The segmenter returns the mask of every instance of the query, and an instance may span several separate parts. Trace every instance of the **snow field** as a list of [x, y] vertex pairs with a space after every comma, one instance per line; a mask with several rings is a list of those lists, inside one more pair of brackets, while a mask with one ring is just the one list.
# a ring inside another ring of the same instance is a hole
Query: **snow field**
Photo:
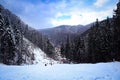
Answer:
[[113, 62], [109, 63], [105, 63], [91, 64], [60, 64], [48, 65], [46, 66], [42, 64], [31, 65], [23, 66], [12, 66], [0, 65], [0, 80], [120, 80], [120, 62]]

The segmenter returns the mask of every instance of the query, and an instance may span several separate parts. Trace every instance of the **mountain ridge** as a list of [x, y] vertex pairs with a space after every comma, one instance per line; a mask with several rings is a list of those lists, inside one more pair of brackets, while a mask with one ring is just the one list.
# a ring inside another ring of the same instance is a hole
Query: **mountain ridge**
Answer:
[[47, 36], [54, 45], [55, 46], [60, 46], [60, 44], [66, 42], [66, 41], [68, 34], [71, 38], [77, 36], [75, 35], [80, 35], [81, 34], [90, 28], [93, 23], [91, 23], [85, 26], [81, 25], [61, 25], [53, 28], [39, 29], [39, 31], [43, 34]]

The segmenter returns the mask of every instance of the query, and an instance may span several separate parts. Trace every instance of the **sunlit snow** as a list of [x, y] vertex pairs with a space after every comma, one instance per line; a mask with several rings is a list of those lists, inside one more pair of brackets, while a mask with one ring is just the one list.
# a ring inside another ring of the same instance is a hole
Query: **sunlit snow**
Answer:
[[91, 64], [60, 64], [48, 65], [46, 66], [41, 64], [35, 65], [19, 66], [10, 66], [2, 65], [1, 63], [0, 68], [0, 80], [120, 80], [120, 62], [113, 62], [109, 63], [105, 63]]

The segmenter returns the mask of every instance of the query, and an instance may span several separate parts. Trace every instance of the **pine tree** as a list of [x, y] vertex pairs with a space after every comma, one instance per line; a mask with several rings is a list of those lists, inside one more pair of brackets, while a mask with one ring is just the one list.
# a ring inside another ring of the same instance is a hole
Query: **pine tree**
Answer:
[[4, 29], [4, 20], [1, 13], [1, 7], [0, 10], [0, 62], [3, 62], [3, 55], [1, 47], [2, 49], [2, 38], [4, 35], [5, 34]]
[[47, 44], [46, 48], [47, 46], [46, 51], [48, 54], [49, 55], [53, 54], [54, 53], [53, 50], [53, 46], [51, 45], [49, 40], [47, 40], [46, 46]]
[[67, 39], [65, 48], [65, 52], [66, 58], [70, 59], [70, 54], [71, 56], [70, 52], [71, 54], [70, 46], [70, 42], [69, 35], [67, 35]]
[[90, 62], [94, 63], [95, 61], [95, 56], [96, 58], [95, 53], [96, 55], [95, 48], [95, 28], [94, 30], [95, 26], [93, 23], [93, 26], [90, 28], [88, 38], [88, 52], [87, 56], [88, 62]]
[[104, 48], [103, 46], [104, 50], [104, 55], [105, 61], [112, 61], [112, 45], [113, 47], [112, 40], [112, 36], [111, 25], [109, 17], [108, 16], [105, 23], [105, 27], [102, 29], [104, 29], [103, 32], [104, 30], [103, 34], [104, 32], [103, 36], [104, 40], [103, 42], [104, 42], [103, 44]]
[[73, 52], [74, 52], [73, 56], [73, 60], [76, 62], [79, 62], [80, 64], [81, 60], [81, 50], [82, 46], [81, 39], [79, 36], [75, 38], [74, 41], [74, 47], [73, 45], [74, 49]]
[[119, 36], [120, 32], [120, 0], [117, 5], [117, 9], [115, 10], [115, 14], [113, 18], [114, 20], [114, 42], [113, 40], [114, 44], [114, 52], [116, 55], [115, 54], [115, 59], [120, 61], [120, 34]]
[[65, 48], [63, 42], [61, 45], [61, 51], [60, 49], [62, 57], [65, 57]]

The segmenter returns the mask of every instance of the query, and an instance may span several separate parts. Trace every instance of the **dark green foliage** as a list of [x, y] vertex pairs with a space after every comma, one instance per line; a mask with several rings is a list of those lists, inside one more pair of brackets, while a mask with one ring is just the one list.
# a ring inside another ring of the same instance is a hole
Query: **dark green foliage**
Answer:
[[106, 24], [103, 25], [97, 22], [99, 21], [96, 21], [95, 25], [92, 25], [94, 26], [90, 29], [88, 41], [89, 44], [88, 45], [89, 48], [88, 49], [89, 51], [88, 52], [91, 57], [90, 59], [92, 60], [90, 61], [94, 63], [99, 62], [103, 62], [112, 61], [112, 54], [111, 56], [112, 50], [111, 52], [112, 46], [111, 48], [112, 44], [111, 46], [112, 40], [112, 31], [110, 29], [110, 25], [109, 18], [106, 18], [108, 19], [103, 22]]
[[117, 9], [115, 10], [115, 14], [113, 18], [114, 20], [114, 26], [113, 30], [114, 36], [113, 34], [114, 40], [113, 39], [114, 44], [113, 45], [114, 47], [115, 59], [120, 61], [120, 1], [117, 5]]
[[114, 60], [119, 61], [120, 61], [120, 1], [117, 5], [117, 10], [116, 8], [115, 13], [113, 17], [114, 18], [108, 18], [107, 16], [107, 19], [100, 22], [99, 23], [98, 18], [91, 28], [84, 33], [83, 32], [84, 36], [81, 35], [77, 37], [73, 40], [70, 43], [67, 39], [67, 44], [64, 45], [64, 47], [62, 43], [61, 50], [61, 54], [64, 55], [66, 56], [64, 57], [71, 59], [69, 60], [74, 61], [80, 63], [84, 62], [85, 64], [86, 62], [89, 63], [106, 62], [109, 62]]
[[60, 49], [62, 57], [65, 57], [65, 48], [63, 43], [62, 42]]
[[79, 62], [77, 63], [83, 62], [83, 59], [84, 55], [83, 57], [84, 53], [83, 55], [84, 51], [84, 41], [79, 37], [77, 37], [72, 41], [71, 42], [69, 36], [67, 36], [66, 43], [64, 46], [62, 43], [61, 48], [61, 54], [65, 57], [70, 61], [75, 62]]

